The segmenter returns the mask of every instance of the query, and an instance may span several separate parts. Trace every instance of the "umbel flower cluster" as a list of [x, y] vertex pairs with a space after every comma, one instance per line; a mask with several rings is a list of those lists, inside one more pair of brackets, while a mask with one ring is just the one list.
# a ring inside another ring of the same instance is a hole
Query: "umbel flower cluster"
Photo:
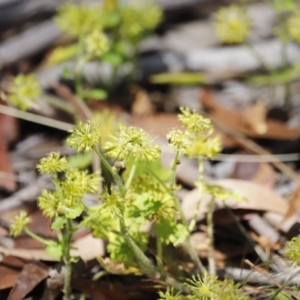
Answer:
[[215, 30], [222, 42], [230, 44], [239, 44], [245, 42], [249, 33], [251, 26], [251, 20], [248, 15], [246, 9], [243, 7], [238, 5], [232, 4], [231, 6], [225, 7], [220, 9], [217, 13], [215, 17], [215, 21], [214, 26], [215, 26]]

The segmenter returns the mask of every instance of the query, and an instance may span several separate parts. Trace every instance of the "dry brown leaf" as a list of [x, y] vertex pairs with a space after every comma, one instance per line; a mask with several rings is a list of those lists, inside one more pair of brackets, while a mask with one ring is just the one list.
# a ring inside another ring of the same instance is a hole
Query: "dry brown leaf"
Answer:
[[18, 277], [15, 286], [12, 288], [8, 297], [8, 300], [21, 300], [30, 292], [43, 280], [48, 277], [48, 268], [40, 264], [34, 263], [29, 263], [24, 266], [24, 267]]
[[290, 200], [288, 204], [288, 209], [284, 215], [284, 217], [280, 224], [279, 226], [278, 224], [278, 228], [282, 227], [283, 224], [290, 219], [295, 217], [300, 208], [300, 183], [299, 181], [297, 187], [291, 196]]
[[266, 107], [264, 103], [262, 102], [257, 102], [251, 106], [243, 113], [246, 126], [248, 126], [256, 133], [260, 135], [266, 133], [268, 128], [267, 129], [266, 116]]
[[[103, 256], [105, 252], [104, 248], [104, 244], [102, 240], [95, 238], [90, 234], [89, 234], [75, 241], [72, 245], [73, 250], [71, 250], [71, 256], [77, 256], [81, 257], [85, 261], [87, 261], [95, 258], [99, 256]], [[59, 261], [59, 259], [54, 259], [51, 257], [49, 257], [44, 249], [24, 249], [26, 248], [11, 249], [0, 246], [0, 252], [6, 255], [10, 255], [21, 258], [30, 259], [50, 261]]]
[[[241, 209], [259, 211], [271, 211], [283, 214], [288, 210], [288, 205], [284, 199], [271, 190], [259, 184], [244, 180], [230, 179], [215, 180], [211, 183], [214, 184], [219, 185], [236, 193], [244, 197], [247, 200], [241, 201], [236, 201], [235, 199], [221, 200], [217, 198], [215, 202], [215, 210], [225, 208], [225, 205], [233, 209]], [[193, 218], [196, 208], [197, 202], [199, 198], [198, 193], [198, 189], [196, 188], [183, 196], [182, 202], [182, 208], [187, 219], [189, 220]], [[211, 195], [205, 193], [201, 198], [199, 214], [198, 215], [198, 220], [203, 219], [207, 211], [208, 205], [211, 200]]]
[[245, 135], [251, 137], [277, 139], [285, 140], [290, 139], [295, 139], [300, 137], [300, 128], [289, 128], [279, 121], [271, 120], [266, 120], [267, 128], [266, 133], [259, 134], [252, 129], [246, 126], [243, 115], [235, 111], [226, 108], [216, 101], [211, 91], [206, 89], [202, 95], [201, 100], [200, 98], [202, 104], [212, 120], [218, 121], [232, 129]]
[[5, 256], [1, 262], [0, 267], [0, 279], [1, 277], [0, 284], [0, 290], [1, 290], [13, 287], [23, 267], [27, 262], [12, 256]]
[[16, 181], [12, 180], [9, 176], [14, 174], [8, 150], [9, 142], [14, 140], [17, 135], [16, 121], [13, 117], [5, 115], [0, 113], [0, 171], [8, 175], [8, 177], [2, 176], [0, 178], [0, 186], [11, 192], [15, 191], [17, 187]]
[[152, 103], [151, 102], [149, 95], [145, 90], [138, 87], [135, 87], [133, 91], [135, 93], [135, 97], [132, 106], [131, 110], [133, 115], [137, 117], [143, 117], [154, 114], [155, 109]]

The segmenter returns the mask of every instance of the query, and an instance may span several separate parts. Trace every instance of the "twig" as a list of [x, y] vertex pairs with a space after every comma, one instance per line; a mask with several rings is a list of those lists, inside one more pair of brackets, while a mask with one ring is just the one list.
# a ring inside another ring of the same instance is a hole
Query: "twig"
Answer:
[[68, 131], [74, 128], [74, 125], [72, 124], [56, 120], [46, 117], [31, 113], [19, 110], [15, 108], [6, 106], [0, 104], [0, 113], [1, 113], [21, 119], [35, 123], [54, 128], [64, 131]]
[[[281, 284], [273, 278], [271, 277], [267, 271], [260, 267], [255, 265], [250, 261], [247, 259], [246, 259], [243, 261], [253, 269], [255, 270], [261, 274], [277, 286], [277, 287], [282, 288]], [[294, 295], [285, 289], [283, 289], [284, 293], [293, 299], [294, 299]]]

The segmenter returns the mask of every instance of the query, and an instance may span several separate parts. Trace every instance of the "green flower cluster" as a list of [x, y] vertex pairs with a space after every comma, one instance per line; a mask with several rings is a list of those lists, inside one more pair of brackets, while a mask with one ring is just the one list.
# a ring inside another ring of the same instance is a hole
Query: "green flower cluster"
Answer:
[[97, 122], [89, 121], [85, 123], [81, 122], [80, 122], [76, 129], [70, 131], [71, 134], [67, 140], [67, 144], [71, 147], [77, 148], [78, 153], [79, 152], [91, 152], [95, 147], [95, 146], [99, 144], [101, 140], [101, 130], [99, 125]]
[[250, 30], [251, 26], [251, 21], [249, 17], [245, 8], [235, 4], [230, 5], [232, 6], [225, 7], [220, 9], [217, 13], [215, 17], [215, 21], [214, 26], [215, 26], [215, 30], [222, 42], [230, 44], [237, 44], [242, 43], [246, 40]]
[[26, 230], [27, 225], [31, 222], [31, 218], [29, 217], [25, 211], [21, 211], [19, 214], [14, 217], [13, 221], [10, 226], [10, 235], [16, 237], [20, 235], [25, 228]]
[[34, 107], [36, 101], [40, 96], [42, 92], [41, 86], [34, 74], [24, 75], [25, 74], [20, 74], [15, 77], [8, 87], [8, 99], [11, 103], [17, 107], [22, 110], [27, 110]]
[[85, 41], [86, 45], [87, 53], [93, 57], [99, 57], [101, 56], [108, 51], [109, 47], [109, 42], [108, 38], [103, 32], [96, 30], [95, 30], [89, 34], [86, 38]]
[[202, 276], [198, 275], [192, 276], [192, 279], [187, 279], [185, 285], [191, 290], [191, 294], [185, 297], [180, 293], [175, 293], [173, 288], [169, 288], [164, 292], [159, 291], [160, 300], [181, 300], [185, 299], [190, 300], [247, 300], [251, 299], [246, 295], [243, 295], [239, 285], [235, 284], [232, 280], [227, 280], [221, 281], [215, 276], [211, 276], [206, 273]]
[[292, 240], [286, 243], [285, 252], [285, 256], [291, 260], [294, 263], [299, 266], [300, 266], [300, 237], [298, 236], [299, 237], [294, 237]]
[[210, 120], [203, 117], [195, 111], [191, 111], [190, 109], [186, 108], [180, 108], [181, 113], [178, 117], [183, 126], [187, 129], [184, 131], [176, 129], [171, 131], [167, 136], [169, 143], [170, 148], [177, 153], [181, 155], [186, 155], [190, 157], [202, 157], [213, 158], [219, 153], [221, 149], [221, 145], [219, 137], [213, 136], [213, 132], [212, 125]]
[[[43, 190], [41, 195], [38, 200], [38, 204], [45, 216], [52, 218], [58, 217], [59, 215], [63, 215], [68, 218], [73, 219], [79, 216], [82, 212], [84, 208], [84, 205], [82, 201], [83, 196], [88, 193], [95, 193], [99, 188], [100, 177], [95, 174], [90, 174], [86, 171], [82, 171], [75, 169], [71, 169], [67, 170], [67, 162], [65, 158], [60, 158], [58, 153], [50, 153], [47, 157], [43, 158], [38, 165], [38, 169], [43, 173], [49, 174], [51, 173], [55, 175], [53, 182], [56, 187], [55, 191]], [[56, 174], [63, 171], [65, 172], [64, 176], [61, 178]]]
[[104, 147], [107, 155], [113, 158], [122, 159], [127, 160], [125, 159], [133, 158], [137, 161], [152, 161], [156, 160], [160, 157], [161, 151], [160, 147], [157, 145], [153, 145], [153, 141], [149, 137], [143, 129], [135, 127], [129, 127], [121, 124], [119, 128], [119, 133], [112, 137], [112, 138]]
[[122, 22], [121, 31], [122, 36], [131, 40], [137, 40], [141, 38], [147, 31], [153, 30], [162, 19], [162, 12], [160, 8], [151, 1], [144, 0], [146, 1], [136, 1], [130, 5], [124, 6], [121, 9]]
[[61, 5], [58, 9], [57, 16], [56, 14], [55, 20], [57, 25], [61, 30], [70, 34], [78, 38], [81, 35], [85, 35], [90, 33], [97, 29], [102, 30], [101, 16], [102, 10], [98, 7], [92, 7], [85, 4], [76, 5], [71, 3], [66, 3]]

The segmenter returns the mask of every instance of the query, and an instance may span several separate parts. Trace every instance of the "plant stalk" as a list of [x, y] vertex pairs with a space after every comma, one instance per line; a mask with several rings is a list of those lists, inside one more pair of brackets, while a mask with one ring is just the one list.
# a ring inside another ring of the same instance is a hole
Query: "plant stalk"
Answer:
[[209, 240], [209, 251], [208, 255], [209, 269], [209, 274], [213, 276], [216, 275], [216, 270], [214, 252], [214, 240], [213, 221], [213, 216], [215, 200], [215, 197], [212, 197], [208, 207], [207, 218], [207, 229]]

